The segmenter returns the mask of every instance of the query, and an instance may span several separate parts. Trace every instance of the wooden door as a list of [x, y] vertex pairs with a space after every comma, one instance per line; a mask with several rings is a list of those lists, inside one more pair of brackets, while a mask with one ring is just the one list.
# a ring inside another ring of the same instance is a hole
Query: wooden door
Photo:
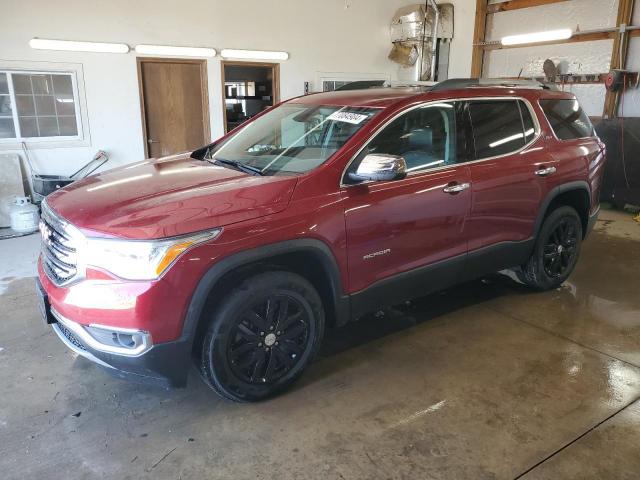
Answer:
[[206, 63], [200, 60], [193, 60], [138, 58], [138, 66], [145, 151], [147, 157], [159, 157], [194, 149], [210, 142], [209, 118], [207, 92]]

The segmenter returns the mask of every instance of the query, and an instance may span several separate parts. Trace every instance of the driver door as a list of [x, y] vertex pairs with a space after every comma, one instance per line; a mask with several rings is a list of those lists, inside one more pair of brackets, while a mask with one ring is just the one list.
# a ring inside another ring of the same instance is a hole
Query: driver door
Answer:
[[[457, 125], [457, 106], [454, 102], [421, 105], [410, 109], [383, 128], [365, 147], [347, 169], [342, 190], [345, 202], [345, 215], [350, 289], [355, 314], [363, 313], [384, 305], [422, 295], [454, 283], [464, 263], [467, 250], [467, 239], [464, 234], [465, 222], [470, 209], [471, 196], [469, 167], [464, 164], [467, 148], [463, 129]], [[349, 173], [356, 171], [359, 164], [366, 155], [371, 153], [403, 156], [407, 164], [407, 176], [403, 180], [359, 183], [349, 180]]]

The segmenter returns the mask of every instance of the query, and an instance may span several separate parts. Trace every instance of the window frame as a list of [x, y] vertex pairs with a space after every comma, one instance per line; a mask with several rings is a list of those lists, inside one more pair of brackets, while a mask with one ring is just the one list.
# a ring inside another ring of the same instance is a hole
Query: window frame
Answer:
[[[478, 97], [465, 100], [467, 113], [468, 113], [466, 121], [470, 122], [470, 128], [473, 135], [473, 145], [474, 161], [465, 162], [468, 164], [481, 161], [498, 159], [518, 154], [526, 149], [535, 142], [537, 141], [541, 134], [541, 127], [538, 118], [532, 105], [528, 100], [522, 97]], [[487, 157], [478, 158], [475, 142], [475, 132], [471, 115], [468, 107], [474, 100], [478, 102], [497, 101], [513, 101], [516, 105], [520, 113], [520, 117], [523, 135], [525, 134], [524, 125], [524, 119], [518, 102], [521, 101], [525, 104], [533, 121], [534, 129], [534, 135], [530, 141], [513, 151], [498, 155]]]
[[[597, 133], [594, 125], [589, 116], [580, 104], [577, 98], [539, 98], [537, 103], [544, 117], [555, 140], [561, 142], [567, 142], [582, 141], [597, 138]], [[544, 108], [540, 102], [544, 100], [558, 100], [573, 101], [577, 101], [580, 107], [587, 117], [591, 123], [593, 135], [584, 137], [579, 137], [567, 139], [562, 139], [558, 137], [553, 126], [550, 121]]]
[[[408, 172], [406, 178], [410, 178], [419, 175], [425, 174], [487, 161], [509, 157], [513, 155], [518, 154], [528, 148], [541, 137], [542, 132], [539, 120], [531, 103], [528, 99], [520, 96], [487, 96], [483, 97], [472, 97], [450, 98], [425, 101], [408, 107], [398, 112], [376, 128], [362, 146], [351, 157], [344, 167], [340, 180], [340, 188], [353, 187], [374, 183], [373, 181], [368, 181], [356, 183], [345, 183], [348, 170], [359, 155], [380, 132], [399, 117], [409, 112], [414, 109], [420, 108], [432, 104], [450, 103], [455, 105], [455, 103], [465, 104], [464, 110], [467, 112], [466, 118], [459, 120], [469, 123], [469, 127], [472, 132], [472, 126], [468, 110], [466, 106], [470, 101], [503, 100], [523, 101], [527, 107], [533, 120], [535, 132], [533, 137], [530, 141], [517, 151], [497, 156], [471, 160], [418, 171]], [[475, 158], [475, 144], [473, 144], [473, 152]]]
[[[14, 128], [16, 136], [11, 138], [0, 138], [0, 150], [5, 149], [13, 149], [23, 143], [38, 145], [45, 144], [60, 146], [59, 144], [70, 143], [76, 144], [85, 140], [85, 125], [82, 114], [82, 99], [77, 76], [78, 72], [72, 69], [54, 69], [48, 70], [21, 68], [8, 68], [0, 66], [0, 74], [7, 74], [8, 92], [11, 103]], [[66, 75], [71, 77], [72, 88], [72, 92], [74, 100], [74, 108], [77, 130], [77, 135], [72, 136], [66, 135], [39, 137], [24, 137], [20, 128], [16, 97], [14, 89], [13, 74], [36, 75]]]

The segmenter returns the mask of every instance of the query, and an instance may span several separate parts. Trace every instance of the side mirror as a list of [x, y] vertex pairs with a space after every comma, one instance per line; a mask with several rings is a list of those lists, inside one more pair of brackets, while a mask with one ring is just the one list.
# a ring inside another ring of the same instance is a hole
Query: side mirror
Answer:
[[357, 168], [356, 172], [350, 172], [348, 175], [350, 179], [358, 182], [369, 181], [390, 181], [402, 179], [406, 177], [407, 169], [405, 160], [401, 156], [378, 154], [369, 154], [364, 157]]

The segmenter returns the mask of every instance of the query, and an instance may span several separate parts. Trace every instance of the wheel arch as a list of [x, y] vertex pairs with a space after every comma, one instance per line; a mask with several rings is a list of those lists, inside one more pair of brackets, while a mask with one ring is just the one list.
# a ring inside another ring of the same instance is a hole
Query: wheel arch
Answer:
[[556, 187], [546, 196], [541, 205], [536, 222], [534, 230], [534, 238], [537, 238], [540, 229], [545, 218], [556, 209], [561, 206], [567, 205], [576, 209], [581, 219], [583, 230], [583, 237], [587, 236], [589, 223], [591, 200], [591, 191], [589, 185], [586, 181], [573, 181]]
[[[193, 343], [204, 323], [203, 312], [218, 298], [212, 298], [211, 293], [222, 284], [228, 284], [227, 291], [238, 282], [249, 275], [278, 268], [300, 274], [314, 285], [321, 297], [327, 318], [328, 325], [345, 323], [348, 318], [350, 309], [349, 298], [344, 292], [338, 263], [329, 247], [323, 241], [312, 239], [298, 239], [267, 245], [233, 254], [214, 264], [201, 278], [190, 300], [182, 330], [182, 338]], [[221, 295], [226, 294], [224, 285], [220, 290]]]

